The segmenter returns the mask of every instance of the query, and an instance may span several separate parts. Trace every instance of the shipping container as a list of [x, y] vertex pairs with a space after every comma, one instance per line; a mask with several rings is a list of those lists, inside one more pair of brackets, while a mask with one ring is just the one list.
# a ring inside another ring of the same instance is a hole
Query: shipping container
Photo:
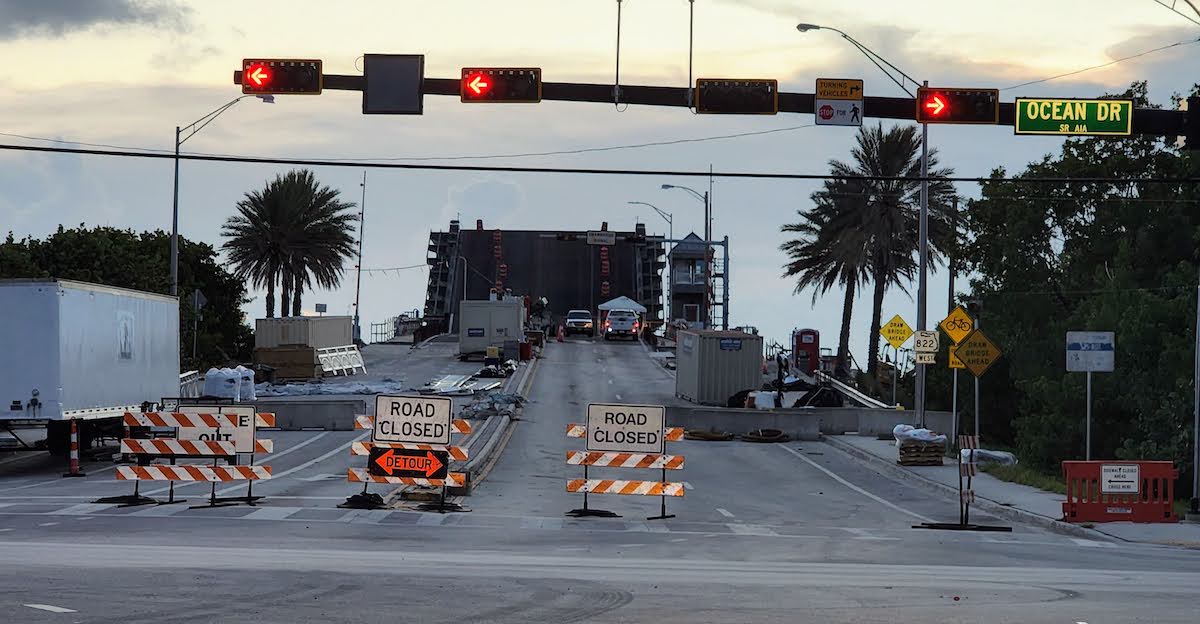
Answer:
[[353, 345], [353, 318], [349, 316], [320, 316], [318, 317], [292, 317], [256, 319], [255, 334], [255, 349], [287, 346], [305, 346], [317, 349]]
[[763, 344], [761, 336], [737, 331], [695, 330], [680, 330], [677, 335], [676, 360], [676, 396], [698, 404], [725, 406], [732, 396], [743, 390], [758, 390], [762, 387]]
[[505, 341], [520, 340], [524, 335], [525, 306], [522, 298], [512, 298], [495, 301], [462, 301], [460, 305], [459, 337], [460, 353], [482, 353], [490, 346], [504, 346]]
[[0, 420], [56, 421], [60, 420], [110, 418], [127, 407], [178, 395], [180, 388], [179, 304], [175, 297], [67, 280], [0, 280], [0, 308], [3, 312], [0, 333]]

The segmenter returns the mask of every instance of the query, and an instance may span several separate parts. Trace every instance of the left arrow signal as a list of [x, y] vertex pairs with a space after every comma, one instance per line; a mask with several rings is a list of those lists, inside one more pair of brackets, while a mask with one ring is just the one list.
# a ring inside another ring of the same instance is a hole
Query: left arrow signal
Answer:
[[469, 88], [473, 90], [476, 95], [480, 95], [491, 86], [489, 83], [485, 81], [481, 75], [477, 75], [472, 78], [468, 84]]
[[263, 67], [260, 66], [253, 69], [249, 77], [254, 82], [256, 86], [262, 86], [269, 78], [269, 73], [265, 71]]

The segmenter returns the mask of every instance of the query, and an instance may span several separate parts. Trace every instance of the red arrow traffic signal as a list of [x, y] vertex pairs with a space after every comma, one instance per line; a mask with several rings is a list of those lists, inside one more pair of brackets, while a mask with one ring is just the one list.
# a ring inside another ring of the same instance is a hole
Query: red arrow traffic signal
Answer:
[[999, 92], [995, 89], [974, 89], [952, 88], [919, 87], [916, 99], [916, 121], [923, 123], [988, 124], [996, 124], [999, 120]]
[[240, 81], [244, 94], [320, 94], [323, 86], [322, 60], [302, 59], [243, 59]]
[[946, 104], [943, 98], [938, 94], [934, 94], [925, 101], [924, 106], [928, 113], [933, 116], [937, 116], [942, 114], [946, 107]]
[[462, 68], [460, 83], [460, 101], [465, 102], [523, 103], [533, 103], [540, 102], [542, 97], [541, 68]]

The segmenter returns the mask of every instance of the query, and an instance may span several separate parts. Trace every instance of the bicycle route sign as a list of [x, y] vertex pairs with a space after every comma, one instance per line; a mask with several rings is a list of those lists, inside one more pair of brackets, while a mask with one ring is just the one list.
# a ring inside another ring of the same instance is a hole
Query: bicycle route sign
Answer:
[[955, 344], [961, 343], [964, 338], [970, 333], [974, 327], [973, 321], [968, 313], [964, 310], [962, 306], [957, 306], [948, 316], [939, 323], [940, 328], [948, 335]]

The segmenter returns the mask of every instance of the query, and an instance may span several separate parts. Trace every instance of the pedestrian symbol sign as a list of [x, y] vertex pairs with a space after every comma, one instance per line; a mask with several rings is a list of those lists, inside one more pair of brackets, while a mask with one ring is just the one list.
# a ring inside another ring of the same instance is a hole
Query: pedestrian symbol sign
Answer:
[[988, 369], [1001, 355], [1000, 349], [986, 337], [982, 330], [975, 330], [962, 341], [957, 347], [955, 353], [969, 371], [977, 377], [981, 377]]
[[949, 368], [954, 369], [965, 369], [966, 367], [960, 358], [956, 355], [957, 345], [951, 344], [948, 348], [948, 360]]
[[961, 343], [964, 338], [972, 331], [974, 324], [970, 316], [961, 306], [957, 306], [947, 317], [940, 322], [939, 326], [952, 340], [956, 344]]
[[913, 331], [900, 315], [896, 315], [882, 327], [880, 329], [880, 333], [887, 342], [897, 349], [909, 339], [913, 335]]

